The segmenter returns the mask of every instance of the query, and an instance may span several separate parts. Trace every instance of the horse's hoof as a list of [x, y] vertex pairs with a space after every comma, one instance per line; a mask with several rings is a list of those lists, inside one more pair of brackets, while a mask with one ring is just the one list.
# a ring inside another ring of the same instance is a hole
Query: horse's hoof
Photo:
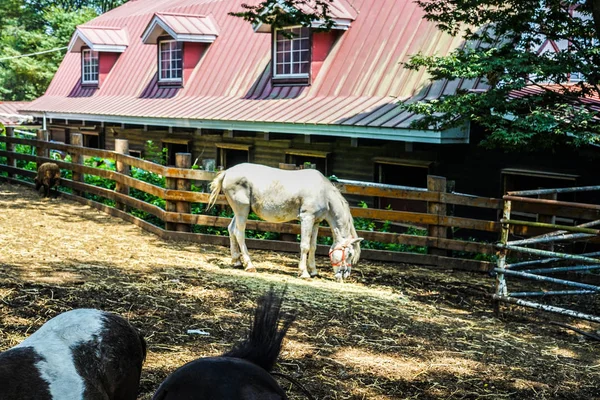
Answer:
[[305, 279], [310, 279], [311, 277], [311, 275], [306, 272], [302, 273], [300, 276], [300, 278]]
[[253, 273], [257, 272], [256, 268], [252, 266], [250, 267], [245, 268], [245, 271], [248, 272]]
[[235, 268], [240, 267], [244, 266], [243, 265], [241, 261], [237, 261], [233, 263], [233, 267]]

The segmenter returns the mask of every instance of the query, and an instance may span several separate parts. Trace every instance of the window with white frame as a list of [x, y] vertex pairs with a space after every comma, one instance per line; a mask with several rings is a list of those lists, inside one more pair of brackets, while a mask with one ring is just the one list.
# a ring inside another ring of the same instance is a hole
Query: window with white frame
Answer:
[[309, 78], [311, 56], [310, 49], [310, 29], [305, 27], [295, 27], [291, 28], [277, 29], [274, 35], [274, 78]]
[[99, 79], [99, 63], [98, 52], [94, 51], [90, 49], [83, 49], [82, 52], [82, 84], [97, 84]]
[[174, 40], [164, 40], [159, 42], [159, 82], [182, 82], [182, 76], [183, 64], [182, 59], [182, 48], [181, 43]]

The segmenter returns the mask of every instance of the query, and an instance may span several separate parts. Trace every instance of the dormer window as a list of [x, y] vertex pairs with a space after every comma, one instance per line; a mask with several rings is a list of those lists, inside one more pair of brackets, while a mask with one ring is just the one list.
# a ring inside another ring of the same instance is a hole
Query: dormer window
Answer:
[[276, 29], [273, 36], [274, 40], [273, 49], [273, 78], [274, 82], [307, 84], [309, 81], [311, 61], [311, 46], [310, 29], [306, 27], [293, 27], [291, 28]]
[[91, 88], [97, 88], [101, 86], [118, 60], [120, 54], [124, 52], [128, 46], [128, 35], [125, 28], [101, 26], [78, 26], [69, 44], [68, 52], [81, 53], [81, 85]]
[[159, 57], [158, 61], [159, 77], [159, 83], [182, 83], [183, 71], [182, 43], [174, 40], [159, 40]]
[[172, 13], [156, 13], [142, 35], [143, 44], [157, 44], [158, 62], [157, 81], [159, 86], [168, 86], [183, 87], [191, 76], [209, 45], [217, 39], [219, 32], [216, 22], [212, 16]]
[[81, 55], [82, 53], [82, 84], [91, 85], [97, 85], [99, 81], [99, 61], [98, 52], [94, 51], [90, 49], [83, 49]]

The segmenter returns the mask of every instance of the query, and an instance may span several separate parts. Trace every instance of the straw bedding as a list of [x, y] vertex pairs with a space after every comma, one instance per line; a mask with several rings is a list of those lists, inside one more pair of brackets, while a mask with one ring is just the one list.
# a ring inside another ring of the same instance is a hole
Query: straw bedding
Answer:
[[[272, 284], [289, 287], [285, 309], [298, 312], [298, 317], [289, 334], [276, 369], [299, 379], [318, 399], [586, 399], [600, 398], [600, 352], [597, 344], [574, 332], [546, 322], [553, 320], [563, 321], [589, 331], [599, 327], [521, 308], [503, 307], [500, 318], [495, 317], [485, 294], [492, 291], [493, 281], [485, 276], [427, 269], [406, 265], [362, 262], [343, 286], [335, 282], [324, 258], [317, 259], [321, 278], [307, 281], [296, 278], [297, 255], [251, 251], [259, 272], [253, 275], [229, 266], [229, 248], [178, 242], [166, 242], [126, 222], [66, 199], [42, 199], [29, 188], [0, 182], [0, 351], [15, 345], [56, 314], [77, 307], [98, 308], [122, 314], [144, 333], [150, 349], [142, 376], [140, 399], [149, 399], [161, 381], [174, 369], [197, 357], [218, 355], [230, 348], [247, 330], [255, 298]], [[299, 391], [290, 388], [291, 399], [303, 398]]]

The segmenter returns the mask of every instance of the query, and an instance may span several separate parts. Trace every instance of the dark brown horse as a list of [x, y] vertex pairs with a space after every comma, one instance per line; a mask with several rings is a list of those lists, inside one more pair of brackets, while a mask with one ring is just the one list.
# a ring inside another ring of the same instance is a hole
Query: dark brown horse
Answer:
[[44, 197], [50, 197], [51, 189], [56, 187], [59, 183], [61, 178], [61, 173], [60, 169], [57, 164], [48, 162], [47, 162], [40, 165], [37, 172], [37, 175], [34, 180], [35, 182], [36, 191], [40, 192], [39, 191], [43, 186], [44, 192]]
[[287, 399], [286, 394], [270, 373], [279, 354], [284, 337], [295, 317], [289, 315], [281, 319], [281, 307], [284, 294], [278, 294], [272, 289], [259, 299], [254, 318], [252, 329], [247, 338], [229, 351], [218, 357], [200, 358], [183, 366], [171, 374], [160, 386], [152, 400], [256, 400], [278, 400]]

